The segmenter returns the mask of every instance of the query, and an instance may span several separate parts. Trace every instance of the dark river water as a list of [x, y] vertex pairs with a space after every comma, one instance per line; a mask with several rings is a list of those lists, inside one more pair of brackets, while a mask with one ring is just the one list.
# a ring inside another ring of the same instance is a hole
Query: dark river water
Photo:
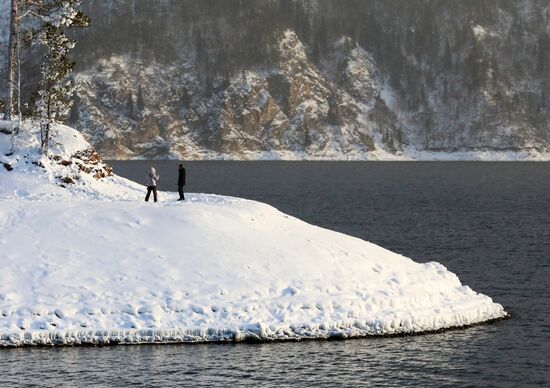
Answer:
[[[350, 386], [484, 386], [499, 387], [550, 386], [550, 163], [337, 162], [188, 162], [187, 167], [187, 191], [225, 194], [263, 201], [311, 223], [366, 239], [419, 261], [438, 261], [457, 274], [464, 284], [491, 296], [511, 313], [512, 319], [493, 324], [435, 334], [392, 338], [371, 338], [342, 341], [316, 341], [245, 344], [159, 345], [67, 348], [25, 348], [0, 351], [0, 385], [81, 386], [121, 386], [135, 384], [150, 386], [276, 386], [295, 385]], [[142, 183], [148, 162], [112, 162], [116, 173]], [[160, 189], [176, 191], [177, 162], [154, 162], [161, 176]]]

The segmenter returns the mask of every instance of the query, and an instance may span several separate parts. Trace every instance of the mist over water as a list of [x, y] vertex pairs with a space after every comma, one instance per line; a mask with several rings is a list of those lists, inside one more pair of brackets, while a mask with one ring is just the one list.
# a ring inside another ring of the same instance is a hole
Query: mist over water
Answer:
[[[105, 386], [134, 384], [165, 386], [247, 385], [262, 386], [298, 383], [305, 385], [448, 386], [541, 386], [550, 383], [550, 294], [547, 287], [550, 276], [550, 165], [546, 163], [476, 163], [260, 162], [187, 162], [187, 191], [232, 195], [266, 202], [285, 212], [311, 223], [366, 239], [421, 262], [438, 261], [457, 274], [464, 284], [490, 296], [512, 314], [511, 320], [438, 334], [392, 338], [372, 338], [343, 341], [314, 341], [250, 344], [157, 345], [68, 348], [35, 348], [0, 350], [0, 372], [3, 384], [55, 386], [60, 384]], [[161, 176], [159, 189], [176, 191], [178, 161], [137, 162], [112, 162], [116, 173], [142, 183], [147, 166], [155, 164]]]

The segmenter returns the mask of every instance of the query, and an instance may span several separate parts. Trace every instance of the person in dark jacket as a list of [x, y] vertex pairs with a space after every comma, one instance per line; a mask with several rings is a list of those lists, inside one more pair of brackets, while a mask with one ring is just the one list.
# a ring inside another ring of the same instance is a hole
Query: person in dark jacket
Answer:
[[179, 197], [178, 201], [180, 201], [185, 200], [184, 196], [184, 192], [183, 190], [186, 183], [186, 171], [183, 165], [184, 164], [179, 164], [178, 173], [178, 189]]

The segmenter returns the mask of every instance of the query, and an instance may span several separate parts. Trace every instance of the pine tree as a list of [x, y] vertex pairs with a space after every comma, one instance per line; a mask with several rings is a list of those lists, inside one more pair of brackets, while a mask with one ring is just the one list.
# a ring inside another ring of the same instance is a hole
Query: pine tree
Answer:
[[137, 112], [140, 117], [141, 118], [145, 109], [145, 104], [142, 86], [141, 83], [138, 88], [138, 91], [136, 103]]
[[67, 36], [66, 32], [74, 28], [89, 26], [89, 19], [81, 12], [77, 8], [82, 0], [25, 0], [27, 7], [26, 13], [31, 15], [39, 21], [39, 27], [32, 32], [34, 43], [45, 47], [46, 51], [41, 68], [41, 80], [38, 93], [37, 110], [41, 124], [41, 144], [43, 153], [47, 154], [51, 123], [65, 119], [70, 110], [73, 101], [72, 97], [75, 91], [74, 82], [67, 77], [74, 67], [74, 63], [69, 59], [69, 53], [75, 46], [76, 41]]
[[443, 55], [442, 62], [443, 72], [447, 73], [451, 71], [453, 67], [452, 53], [450, 48], [450, 44], [448, 39], [446, 39], [445, 47]]
[[72, 124], [78, 123], [80, 119], [80, 112], [79, 108], [80, 102], [81, 101], [79, 97], [75, 94], [74, 93], [68, 119], [68, 122]]
[[130, 93], [127, 98], [126, 107], [127, 116], [131, 119], [135, 119], [135, 113], [134, 102], [132, 96], [132, 94]]

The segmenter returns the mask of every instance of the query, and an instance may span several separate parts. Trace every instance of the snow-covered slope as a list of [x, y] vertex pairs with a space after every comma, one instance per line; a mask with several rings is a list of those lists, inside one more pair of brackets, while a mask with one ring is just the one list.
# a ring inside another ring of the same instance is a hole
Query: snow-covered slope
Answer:
[[53, 130], [53, 138], [50, 142], [50, 150], [49, 157], [44, 157], [39, 151], [40, 146], [39, 133], [35, 124], [28, 122], [24, 122], [23, 127], [15, 141], [15, 153], [12, 153], [12, 136], [0, 133], [0, 199], [22, 199], [73, 198], [77, 199], [90, 198], [108, 198], [112, 200], [135, 198], [140, 189], [139, 185], [122, 178], [113, 175], [111, 167], [102, 162], [101, 158], [79, 132], [67, 126], [57, 125]]
[[[506, 317], [501, 305], [461, 284], [458, 277], [437, 263], [421, 264], [362, 240], [310, 225], [259, 202], [207, 194], [191, 194], [185, 202], [177, 202], [174, 193], [161, 193], [160, 203], [143, 203], [143, 187], [120, 178], [78, 168], [79, 164], [89, 167], [89, 162], [77, 156], [90, 149], [79, 134], [67, 127], [58, 127], [52, 158], [39, 158], [32, 138], [20, 139], [17, 153], [1, 161], [11, 169], [0, 168], [0, 346], [54, 344], [234, 341], [253, 339], [267, 340], [342, 337], [422, 332], [474, 324]], [[9, 146], [9, 136], [0, 134], [0, 149], [3, 155]], [[73, 176], [74, 183], [60, 182], [63, 176]], [[109, 170], [96, 160], [102, 171]]]

